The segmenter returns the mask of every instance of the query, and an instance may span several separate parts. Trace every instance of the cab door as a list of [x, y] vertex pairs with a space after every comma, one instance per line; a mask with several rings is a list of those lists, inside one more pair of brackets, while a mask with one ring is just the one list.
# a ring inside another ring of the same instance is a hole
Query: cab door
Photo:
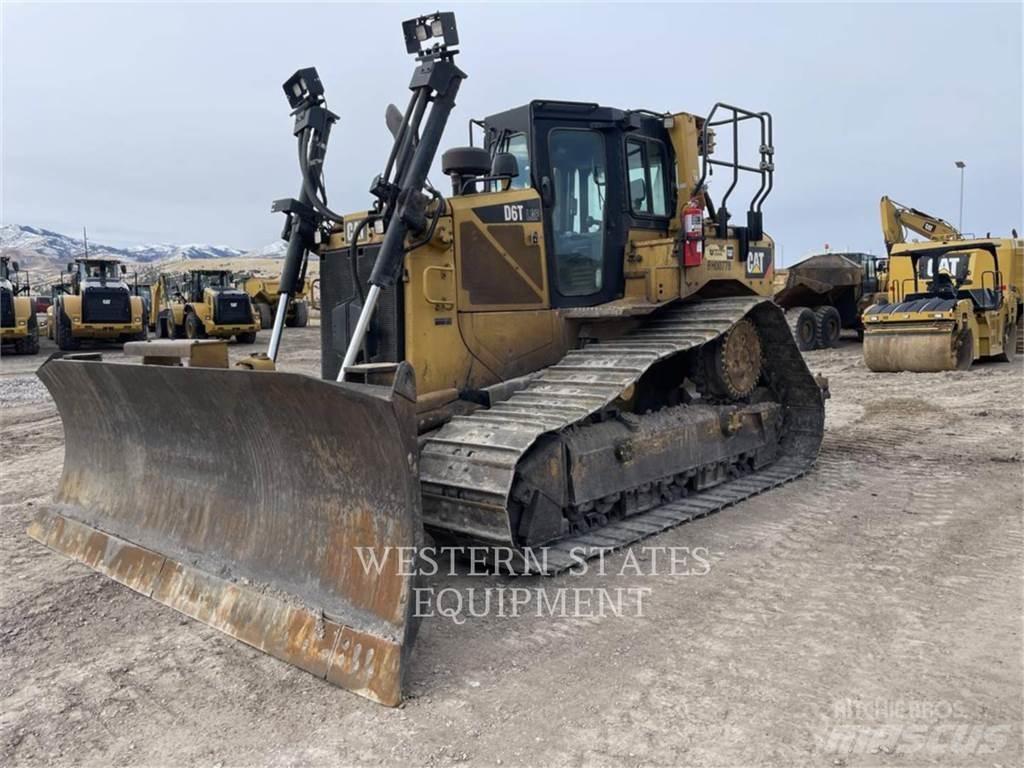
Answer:
[[539, 187], [544, 213], [544, 225], [548, 249], [547, 267], [552, 307], [593, 306], [611, 301], [622, 295], [624, 234], [621, 224], [621, 169], [616, 161], [618, 136], [612, 125], [589, 119], [571, 120], [563, 117], [547, 119], [538, 115], [534, 121], [533, 142], [534, 178]]

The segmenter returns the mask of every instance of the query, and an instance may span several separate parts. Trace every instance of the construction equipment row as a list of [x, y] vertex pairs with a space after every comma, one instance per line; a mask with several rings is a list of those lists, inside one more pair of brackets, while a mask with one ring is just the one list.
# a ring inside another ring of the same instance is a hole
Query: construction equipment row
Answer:
[[[965, 370], [982, 357], [1010, 361], [1017, 352], [1022, 330], [1022, 292], [1024, 288], [1024, 240], [1016, 238], [968, 238], [943, 220], [882, 197], [881, 214], [889, 264], [889, 296], [865, 310], [864, 361], [869, 369], [880, 372]], [[922, 242], [906, 242], [907, 229], [927, 238]]]

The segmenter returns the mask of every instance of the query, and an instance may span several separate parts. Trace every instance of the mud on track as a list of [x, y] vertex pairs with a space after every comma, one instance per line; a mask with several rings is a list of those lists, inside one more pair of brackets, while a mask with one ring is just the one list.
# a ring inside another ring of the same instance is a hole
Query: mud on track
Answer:
[[[41, 547], [23, 534], [35, 506], [46, 501], [57, 484], [62, 458], [62, 431], [54, 406], [32, 372], [50, 350], [34, 358], [3, 357], [0, 363], [0, 427], [3, 431], [0, 523], [0, 762], [18, 765], [482, 764], [897, 765], [1017, 765], [1022, 763], [1022, 566], [1024, 562], [1024, 365], [982, 364], [969, 373], [871, 375], [862, 365], [859, 346], [848, 341], [837, 349], [806, 353], [811, 369], [831, 380], [826, 437], [817, 469], [795, 483], [644, 542], [645, 546], [707, 547], [711, 570], [704, 576], [617, 575], [625, 555], [608, 557], [607, 573], [515, 583], [513, 587], [648, 588], [641, 616], [469, 618], [461, 626], [439, 617], [425, 620], [416, 649], [406, 705], [391, 711], [337, 689], [143, 598]], [[288, 330], [283, 368], [317, 374], [318, 328]], [[435, 589], [510, 586], [506, 580], [458, 575], [431, 579]], [[938, 739], [928, 747], [890, 738], [909, 727]], [[960, 750], [952, 725], [982, 740]], [[234, 356], [263, 348], [267, 333], [252, 347], [231, 347]], [[848, 741], [864, 730], [882, 733], [880, 740]]]

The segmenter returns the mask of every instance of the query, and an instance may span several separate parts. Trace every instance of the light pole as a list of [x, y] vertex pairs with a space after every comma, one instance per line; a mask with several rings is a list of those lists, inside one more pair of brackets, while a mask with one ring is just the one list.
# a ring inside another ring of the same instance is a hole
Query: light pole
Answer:
[[964, 192], [964, 178], [966, 163], [959, 160], [955, 162], [955, 166], [960, 169], [960, 197], [959, 220], [958, 230], [963, 231], [963, 214]]

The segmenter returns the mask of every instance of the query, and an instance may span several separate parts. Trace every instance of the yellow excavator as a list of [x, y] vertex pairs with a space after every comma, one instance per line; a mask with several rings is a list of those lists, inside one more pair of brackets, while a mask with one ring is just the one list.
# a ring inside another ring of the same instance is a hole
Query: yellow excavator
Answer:
[[[196, 351], [218, 342], [157, 340], [138, 347], [159, 365], [127, 365], [67, 357], [46, 363], [39, 374], [57, 402], [67, 436], [65, 462], [55, 506], [40, 511], [29, 532], [34, 538], [144, 594], [342, 687], [388, 705], [398, 704], [418, 624], [416, 558], [425, 543], [484, 546], [494, 569], [544, 575], [560, 572], [601, 550], [618, 548], [797, 478], [812, 468], [822, 440], [826, 387], [809, 372], [772, 294], [774, 244], [763, 228], [761, 208], [772, 187], [774, 168], [770, 114], [717, 103], [706, 117], [540, 100], [471, 123], [483, 145], [451, 148], [440, 159], [452, 191], [444, 194], [427, 179], [464, 74], [457, 66], [455, 15], [440, 12], [403, 23], [407, 51], [417, 59], [406, 111], [387, 110], [394, 142], [367, 211], [340, 216], [327, 203], [321, 171], [335, 115], [328, 110], [316, 69], [301, 69], [283, 85], [295, 119], [302, 183], [298, 197], [273, 204], [286, 215], [287, 250], [269, 347], [262, 366], [203, 368]], [[268, 369], [279, 353], [287, 310], [310, 254], [320, 259], [322, 378]], [[733, 222], [728, 206], [742, 177], [753, 180], [744, 222]], [[715, 155], [714, 132], [745, 138]], [[724, 181], [714, 200], [710, 184], [715, 171]], [[166, 365], [175, 354], [190, 365]]]
[[[1024, 283], [1024, 242], [1013, 234], [1012, 238], [967, 238], [946, 221], [882, 197], [880, 207], [883, 234], [889, 254], [889, 287], [887, 297], [864, 310], [864, 359], [868, 368], [875, 372], [967, 370], [981, 357], [1009, 361], [1015, 356], [1020, 337]], [[922, 241], [906, 242], [907, 231], [927, 238]]]

